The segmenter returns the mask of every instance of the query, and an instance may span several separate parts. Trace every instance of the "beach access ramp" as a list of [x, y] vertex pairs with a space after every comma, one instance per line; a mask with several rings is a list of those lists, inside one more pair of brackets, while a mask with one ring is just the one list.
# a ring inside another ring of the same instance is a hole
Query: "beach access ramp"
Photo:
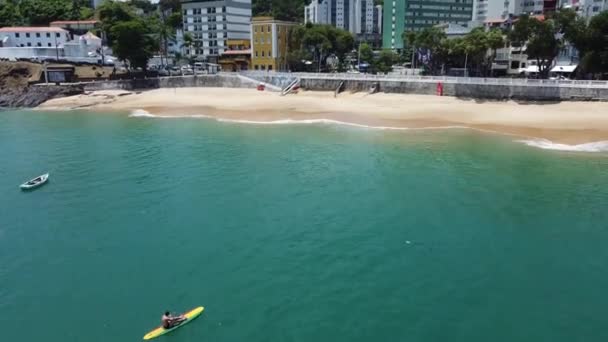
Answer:
[[281, 87], [268, 83], [263, 80], [261, 80], [239, 73], [238, 75], [239, 79], [245, 83], [250, 83], [254, 86], [260, 85], [260, 84], [264, 85], [267, 90], [278, 92], [282, 92], [283, 90]]

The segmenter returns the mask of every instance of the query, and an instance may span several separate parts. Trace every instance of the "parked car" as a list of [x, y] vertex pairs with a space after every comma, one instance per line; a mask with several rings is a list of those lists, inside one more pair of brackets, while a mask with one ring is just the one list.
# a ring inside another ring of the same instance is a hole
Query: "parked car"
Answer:
[[163, 77], [166, 76], [170, 76], [170, 71], [168, 69], [164, 68], [160, 68], [158, 71], [158, 75]]
[[182, 74], [185, 75], [194, 75], [194, 70], [189, 66], [182, 66], [181, 69]]

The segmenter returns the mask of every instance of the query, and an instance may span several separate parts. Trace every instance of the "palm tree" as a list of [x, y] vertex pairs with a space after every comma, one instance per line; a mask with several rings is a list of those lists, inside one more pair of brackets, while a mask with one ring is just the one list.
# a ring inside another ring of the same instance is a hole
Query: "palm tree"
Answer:
[[184, 32], [184, 42], [182, 45], [182, 49], [184, 48], [188, 48], [189, 52], [188, 51], [188, 56], [191, 56], [192, 54], [192, 49], [195, 45], [196, 43], [194, 40], [194, 39], [191, 34], [186, 32], [185, 34]]

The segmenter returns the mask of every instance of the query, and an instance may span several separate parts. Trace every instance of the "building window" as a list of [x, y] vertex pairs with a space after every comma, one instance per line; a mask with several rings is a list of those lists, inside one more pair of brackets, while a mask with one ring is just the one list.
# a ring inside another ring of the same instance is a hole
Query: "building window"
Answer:
[[261, 56], [264, 57], [265, 57], [265, 51], [262, 51]]
[[46, 35], [47, 38], [50, 38], [51, 34], [50, 36], [50, 33], [47, 32]]
[[40, 33], [36, 33], [36, 37], [39, 38], [40, 38]]
[[26, 38], [30, 38], [30, 33], [26, 33]]
[[259, 70], [259, 66], [257, 65], [255, 65], [254, 68], [255, 70]]
[[51, 43], [47, 43], [47, 46], [50, 47], [52, 46]]
[[[56, 37], [59, 38], [60, 37], [60, 33], [56, 33]], [[29, 37], [29, 36], [28, 35], [28, 37]]]
[[28, 42], [27, 45], [29, 47], [31, 47], [31, 43]]
[[272, 56], [271, 51], [268, 51], [268, 57], [271, 57]]
[[272, 65], [269, 65], [268, 68], [269, 71], [272, 71], [273, 69]]
[[264, 26], [261, 26], [260, 30], [261, 28], [261, 33], [264, 33]]
[[15, 33], [15, 37], [18, 38], [20, 37], [20, 34], [19, 33]]
[[258, 51], [255, 51], [255, 57], [258, 57]]
[[41, 47], [42, 45], [39, 41], [37, 44], [38, 47]]
[[271, 25], [268, 25], [268, 31], [270, 34], [271, 30]]

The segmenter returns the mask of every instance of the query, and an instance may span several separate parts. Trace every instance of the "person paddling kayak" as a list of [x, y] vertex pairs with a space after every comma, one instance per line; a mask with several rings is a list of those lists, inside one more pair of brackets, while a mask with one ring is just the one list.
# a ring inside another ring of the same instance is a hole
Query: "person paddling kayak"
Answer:
[[176, 316], [172, 316], [169, 311], [166, 311], [162, 317], [162, 320], [161, 318], [163, 328], [168, 329], [170, 329], [178, 325], [187, 319], [184, 315]]

